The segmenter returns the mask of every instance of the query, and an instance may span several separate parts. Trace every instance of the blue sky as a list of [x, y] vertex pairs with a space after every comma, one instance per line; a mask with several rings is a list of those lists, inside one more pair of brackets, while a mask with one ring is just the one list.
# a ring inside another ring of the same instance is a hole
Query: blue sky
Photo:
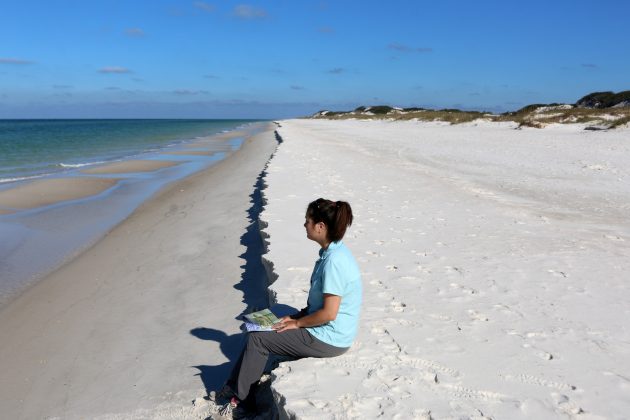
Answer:
[[508, 111], [533, 103], [573, 102], [589, 92], [630, 90], [630, 44], [627, 31], [630, 2], [625, 0], [515, 1], [334, 0], [198, 1], [38, 0], [2, 1], [0, 19], [0, 118], [187, 118], [280, 118], [310, 114], [322, 109], [349, 110], [357, 106], [378, 104]]

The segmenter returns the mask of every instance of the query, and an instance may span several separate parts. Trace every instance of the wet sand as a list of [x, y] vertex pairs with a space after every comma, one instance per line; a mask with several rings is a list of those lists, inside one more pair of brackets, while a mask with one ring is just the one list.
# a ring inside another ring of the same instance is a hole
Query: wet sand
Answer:
[[128, 161], [118, 162], [80, 171], [87, 174], [122, 174], [142, 172], [149, 172], [164, 168], [171, 167], [180, 164], [181, 162], [174, 161], [152, 160], [130, 160]]
[[36, 180], [26, 184], [20, 185], [11, 189], [0, 191], [0, 214], [6, 214], [23, 209], [29, 209], [48, 205], [63, 201], [79, 199], [98, 194], [110, 188], [118, 182], [114, 179], [81, 177], [76, 178], [72, 178], [64, 178]]

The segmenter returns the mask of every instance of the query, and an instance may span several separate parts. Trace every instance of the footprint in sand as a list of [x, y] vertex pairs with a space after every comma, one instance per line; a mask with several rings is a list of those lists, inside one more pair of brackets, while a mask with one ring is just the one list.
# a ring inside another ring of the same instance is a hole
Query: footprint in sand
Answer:
[[523, 318], [524, 316], [522, 313], [514, 309], [507, 305], [503, 304], [496, 304], [492, 306], [494, 307], [493, 308], [503, 313], [504, 314], [511, 315], [515, 315], [519, 317], [519, 318]]
[[458, 290], [466, 294], [473, 295], [480, 293], [476, 289], [456, 283], [450, 283], [449, 286], [454, 290]]
[[554, 402], [560, 410], [571, 417], [584, 413], [584, 410], [580, 407], [571, 402], [568, 396], [560, 393], [552, 392], [551, 397]]
[[566, 278], [568, 277], [568, 274], [562, 271], [550, 269], [548, 269], [547, 272], [557, 277], [561, 277]]
[[456, 273], [462, 276], [464, 275], [464, 271], [461, 268], [452, 266], [446, 266], [444, 267], [446, 275], [447, 274], [451, 274]]
[[384, 254], [374, 251], [369, 250], [365, 252], [367, 254], [376, 257], [383, 257], [384, 255]]
[[518, 374], [514, 375], [510, 374], [500, 374], [499, 376], [503, 379], [507, 381], [515, 381], [527, 384], [529, 384], [556, 389], [562, 391], [569, 391], [576, 390], [577, 387], [569, 384], [553, 381], [552, 381], [532, 375], [526, 374]]
[[467, 312], [471, 319], [477, 321], [489, 321], [489, 318], [486, 316], [480, 313], [475, 310], [469, 309]]
[[422, 264], [417, 264], [416, 269], [422, 273], [425, 274], [431, 274], [432, 272], [430, 268], [426, 266], [420, 265]]
[[393, 311], [398, 312], [404, 312], [407, 305], [405, 303], [397, 301], [394, 299], [392, 299], [392, 301], [390, 303], [391, 306]]
[[384, 285], [382, 281], [380, 280], [374, 279], [376, 280], [372, 280], [368, 283], [371, 285], [382, 287], [384, 287]]

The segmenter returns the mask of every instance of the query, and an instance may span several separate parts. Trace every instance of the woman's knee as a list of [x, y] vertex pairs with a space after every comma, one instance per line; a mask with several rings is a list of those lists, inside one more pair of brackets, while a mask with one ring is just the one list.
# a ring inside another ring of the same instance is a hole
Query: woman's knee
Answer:
[[265, 347], [263, 338], [259, 332], [250, 333], [248, 335], [247, 344], [246, 348], [250, 350], [254, 350], [264, 354], [269, 353]]

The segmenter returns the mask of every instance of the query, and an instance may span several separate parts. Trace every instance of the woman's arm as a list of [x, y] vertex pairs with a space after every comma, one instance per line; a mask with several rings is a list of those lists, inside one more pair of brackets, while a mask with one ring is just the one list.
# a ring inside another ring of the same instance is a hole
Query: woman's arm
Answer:
[[321, 325], [336, 319], [341, 301], [341, 296], [329, 294], [324, 294], [324, 303], [322, 308], [308, 315], [306, 315], [298, 319], [293, 319], [289, 316], [281, 318], [280, 322], [279, 322], [274, 325], [274, 329], [278, 332], [282, 332], [287, 330]]
[[290, 316], [291, 319], [298, 319], [303, 317], [306, 316], [308, 307], [304, 307], [306, 308], [303, 308], [298, 312]]

